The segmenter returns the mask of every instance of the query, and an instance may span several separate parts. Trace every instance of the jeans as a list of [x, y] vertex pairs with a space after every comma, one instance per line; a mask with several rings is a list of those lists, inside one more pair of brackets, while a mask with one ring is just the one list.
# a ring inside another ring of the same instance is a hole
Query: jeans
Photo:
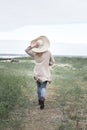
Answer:
[[47, 81], [46, 81], [42, 83], [41, 84], [38, 80], [37, 83], [37, 88], [38, 100], [39, 100], [43, 97], [45, 100], [46, 93], [46, 89]]

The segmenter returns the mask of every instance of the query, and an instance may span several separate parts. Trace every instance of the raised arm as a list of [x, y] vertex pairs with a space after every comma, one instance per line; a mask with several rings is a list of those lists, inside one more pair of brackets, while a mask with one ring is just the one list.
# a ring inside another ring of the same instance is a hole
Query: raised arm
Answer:
[[38, 48], [39, 47], [39, 43], [37, 42], [33, 42], [32, 44], [25, 49], [25, 52], [31, 56], [34, 56], [35, 53], [31, 50], [34, 48]]
[[31, 56], [34, 56], [34, 52], [32, 51], [32, 47], [30, 46], [28, 46], [25, 50], [26, 53]]

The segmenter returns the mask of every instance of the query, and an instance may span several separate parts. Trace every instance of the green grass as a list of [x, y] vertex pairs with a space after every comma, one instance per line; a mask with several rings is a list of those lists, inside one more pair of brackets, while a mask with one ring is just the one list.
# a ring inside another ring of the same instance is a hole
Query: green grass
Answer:
[[29, 57], [30, 58], [18, 58], [19, 62], [12, 62], [14, 63], [8, 62], [0, 61], [0, 129], [3, 130], [80, 130], [81, 127], [87, 129], [87, 76], [87, 58], [61, 57], [55, 57], [55, 64], [52, 68], [51, 70], [52, 76], [52, 83], [48, 85], [47, 90], [47, 96], [45, 104], [46, 104], [45, 108], [42, 112], [37, 104], [36, 84], [33, 78], [33, 73], [34, 63], [33, 59]]
[[[54, 74], [56, 74], [56, 76], [53, 75], [54, 81], [55, 86], [59, 86], [57, 91], [57, 88], [56, 91], [56, 101], [58, 101], [58, 104], [57, 104], [60, 109], [62, 113], [62, 116], [60, 128], [58, 125], [58, 129], [61, 128], [62, 130], [66, 128], [66, 129], [70, 129], [75, 130], [80, 129], [80, 124], [85, 122], [85, 125], [87, 124], [87, 114], [86, 116], [87, 110], [87, 100], [86, 102], [87, 96], [87, 87], [86, 89], [87, 83], [87, 68], [86, 63], [87, 65], [87, 59], [81, 58], [62, 58], [58, 59], [57, 58], [57, 62], [65, 64], [67, 63], [68, 64], [72, 66], [70, 68], [69, 66], [61, 67], [55, 66], [55, 72], [53, 71]], [[87, 129], [87, 126], [85, 126], [84, 125], [85, 129]], [[57, 95], [59, 92], [59, 98]], [[70, 127], [68, 128], [68, 125], [70, 125]], [[77, 126], [74, 125], [77, 124]], [[81, 127], [83, 128], [83, 126]]]

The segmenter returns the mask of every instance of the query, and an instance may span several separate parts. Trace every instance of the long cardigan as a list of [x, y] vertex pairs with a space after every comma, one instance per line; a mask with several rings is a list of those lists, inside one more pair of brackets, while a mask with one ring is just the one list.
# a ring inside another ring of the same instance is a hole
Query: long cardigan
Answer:
[[51, 77], [50, 66], [54, 64], [54, 58], [51, 53], [49, 50], [48, 52], [48, 50], [42, 53], [37, 53], [33, 52], [30, 46], [26, 48], [25, 52], [29, 55], [33, 57], [34, 57], [35, 63], [36, 64], [34, 70], [34, 76], [35, 80], [40, 81], [38, 82], [42, 82], [46, 81], [51, 82]]

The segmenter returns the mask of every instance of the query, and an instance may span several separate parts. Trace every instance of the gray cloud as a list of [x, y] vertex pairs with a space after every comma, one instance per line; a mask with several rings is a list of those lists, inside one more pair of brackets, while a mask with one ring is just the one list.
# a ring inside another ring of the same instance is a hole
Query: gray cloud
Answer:
[[38, 0], [4, 0], [2, 1], [0, 1], [0, 31], [3, 31], [15, 29], [25, 25], [35, 24], [57, 24], [74, 23], [86, 23], [87, 21], [87, 1], [85, 0], [42, 0], [44, 1]]

